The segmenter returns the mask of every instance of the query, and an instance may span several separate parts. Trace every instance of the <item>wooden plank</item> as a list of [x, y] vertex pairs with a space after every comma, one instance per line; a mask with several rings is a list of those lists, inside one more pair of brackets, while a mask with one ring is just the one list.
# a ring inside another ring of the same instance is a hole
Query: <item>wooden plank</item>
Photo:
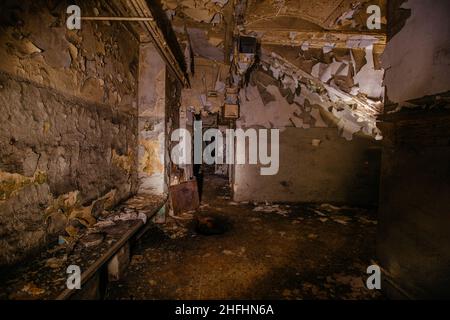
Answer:
[[[135, 220], [135, 222], [131, 228], [114, 244], [97, 260], [92, 264], [90, 265], [88, 269], [82, 272], [81, 279], [81, 284], [82, 286], [90, 280], [102, 266], [106, 264], [130, 239], [134, 235], [139, 231], [144, 224], [142, 220]], [[67, 300], [78, 291], [76, 290], [72, 290], [67, 288], [57, 296], [54, 300]], [[164, 204], [164, 202], [156, 207], [148, 216], [148, 220], [157, 213]]]

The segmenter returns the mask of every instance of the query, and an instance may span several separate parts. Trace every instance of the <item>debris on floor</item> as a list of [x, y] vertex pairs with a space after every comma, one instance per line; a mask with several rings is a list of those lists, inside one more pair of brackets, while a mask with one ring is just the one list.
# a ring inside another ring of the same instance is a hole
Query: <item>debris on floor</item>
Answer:
[[[155, 225], [156, 231], [148, 232], [135, 250], [134, 266], [121, 281], [108, 287], [106, 299], [127, 299], [131, 296], [135, 299], [346, 299], [383, 299], [381, 293], [368, 290], [364, 287], [367, 266], [373, 264], [376, 228], [373, 223], [365, 223], [359, 219], [376, 220], [371, 212], [367, 209], [301, 204], [282, 205], [265, 203], [253, 205], [234, 203], [220, 197], [226, 192], [221, 186], [226, 185], [226, 179], [215, 176], [206, 178], [204, 182], [205, 193], [202, 197], [202, 204], [192, 220], [178, 220], [169, 216], [165, 225]], [[198, 236], [195, 231], [195, 222], [198, 217], [217, 217], [227, 217], [231, 226], [224, 234], [212, 236]], [[336, 223], [332, 218], [349, 220], [347, 225]], [[314, 210], [320, 211], [323, 215], [316, 214]]]
[[147, 219], [146, 213], [151, 214], [164, 202], [164, 198], [151, 196], [143, 197], [138, 196], [130, 199], [114, 209], [103, 213], [102, 217], [93, 227], [81, 229], [71, 237], [60, 236], [57, 242], [51, 245], [37, 256], [25, 262], [19, 267], [0, 274], [0, 300], [5, 299], [55, 299], [66, 287], [67, 276], [66, 269], [69, 265], [78, 265], [81, 270], [85, 270], [106, 253], [111, 246], [119, 241], [125, 233], [140, 224]]
[[274, 213], [287, 217], [290, 212], [289, 207], [288, 205], [284, 205], [274, 204], [271, 205], [267, 203], [265, 204], [261, 204], [256, 206], [253, 210], [254, 211], [259, 212], [270, 213]]

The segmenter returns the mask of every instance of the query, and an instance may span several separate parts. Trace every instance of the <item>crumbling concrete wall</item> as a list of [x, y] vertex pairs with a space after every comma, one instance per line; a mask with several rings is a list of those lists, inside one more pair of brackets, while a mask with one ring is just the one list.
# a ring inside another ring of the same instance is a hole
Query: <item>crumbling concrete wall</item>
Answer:
[[380, 151], [376, 141], [367, 137], [356, 136], [352, 141], [347, 141], [339, 136], [336, 128], [312, 128], [308, 129], [296, 128], [287, 128], [280, 133], [280, 163], [279, 172], [272, 176], [260, 176], [261, 165], [235, 165], [233, 194], [236, 201], [307, 202], [320, 203], [336, 203], [358, 205], [376, 205], [378, 200], [378, 181], [380, 158]]
[[[0, 188], [0, 265], [13, 264], [60, 235], [74, 236], [80, 228], [94, 224], [103, 210], [111, 207], [137, 191], [137, 121], [136, 94], [138, 54], [138, 41], [122, 23], [105, 23], [83, 22], [81, 30], [70, 31], [66, 27], [66, 9], [69, 4], [64, 2], [28, 1], [21, 3], [7, 1], [1, 3], [0, 60]], [[96, 15], [111, 15], [110, 10], [92, 1], [84, 1], [81, 5], [83, 14]]]
[[139, 81], [139, 166], [139, 192], [150, 194], [162, 194], [167, 192], [167, 187], [165, 174], [166, 114], [165, 116], [166, 98], [166, 67], [165, 63], [159, 55], [156, 49], [152, 43], [141, 44], [140, 50]]

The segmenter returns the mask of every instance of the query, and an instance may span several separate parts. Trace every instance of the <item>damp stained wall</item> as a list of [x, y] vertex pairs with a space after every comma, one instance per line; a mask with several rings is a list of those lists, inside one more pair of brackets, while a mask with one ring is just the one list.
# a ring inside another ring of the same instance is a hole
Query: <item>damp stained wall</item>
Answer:
[[[137, 83], [139, 55], [138, 39], [121, 23], [83, 22], [81, 30], [68, 30], [65, 25], [67, 2], [27, 1], [21, 2], [3, 1], [0, 6], [0, 124], [0, 265], [14, 264], [48, 243], [56, 240], [58, 235], [74, 236], [79, 229], [92, 225], [102, 210], [111, 207], [137, 191]], [[92, 1], [85, 1], [81, 4], [82, 12], [92, 15], [111, 15], [110, 10]]]
[[161, 195], [167, 193], [170, 178], [171, 166], [170, 152], [171, 148], [171, 143], [170, 139], [172, 131], [179, 128], [179, 108], [181, 96], [181, 84], [169, 70], [155, 47], [152, 43], [141, 43], [140, 49], [138, 109], [139, 135], [138, 168], [139, 182], [138, 193], [145, 194]]
[[165, 159], [165, 134], [166, 122], [165, 111], [166, 99], [165, 95], [166, 89], [166, 66], [152, 43], [148, 43], [140, 45], [139, 97], [139, 193], [162, 194], [167, 192], [164, 167]]

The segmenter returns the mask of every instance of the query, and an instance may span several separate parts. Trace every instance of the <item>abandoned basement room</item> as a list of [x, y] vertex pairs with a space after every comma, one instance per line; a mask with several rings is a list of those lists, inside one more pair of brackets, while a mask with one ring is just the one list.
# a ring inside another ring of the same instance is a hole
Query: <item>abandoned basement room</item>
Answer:
[[450, 299], [450, 1], [446, 0], [97, 0], [33, 0], [17, 1], [5, 0], [0, 2], [0, 300], [395, 300]]

